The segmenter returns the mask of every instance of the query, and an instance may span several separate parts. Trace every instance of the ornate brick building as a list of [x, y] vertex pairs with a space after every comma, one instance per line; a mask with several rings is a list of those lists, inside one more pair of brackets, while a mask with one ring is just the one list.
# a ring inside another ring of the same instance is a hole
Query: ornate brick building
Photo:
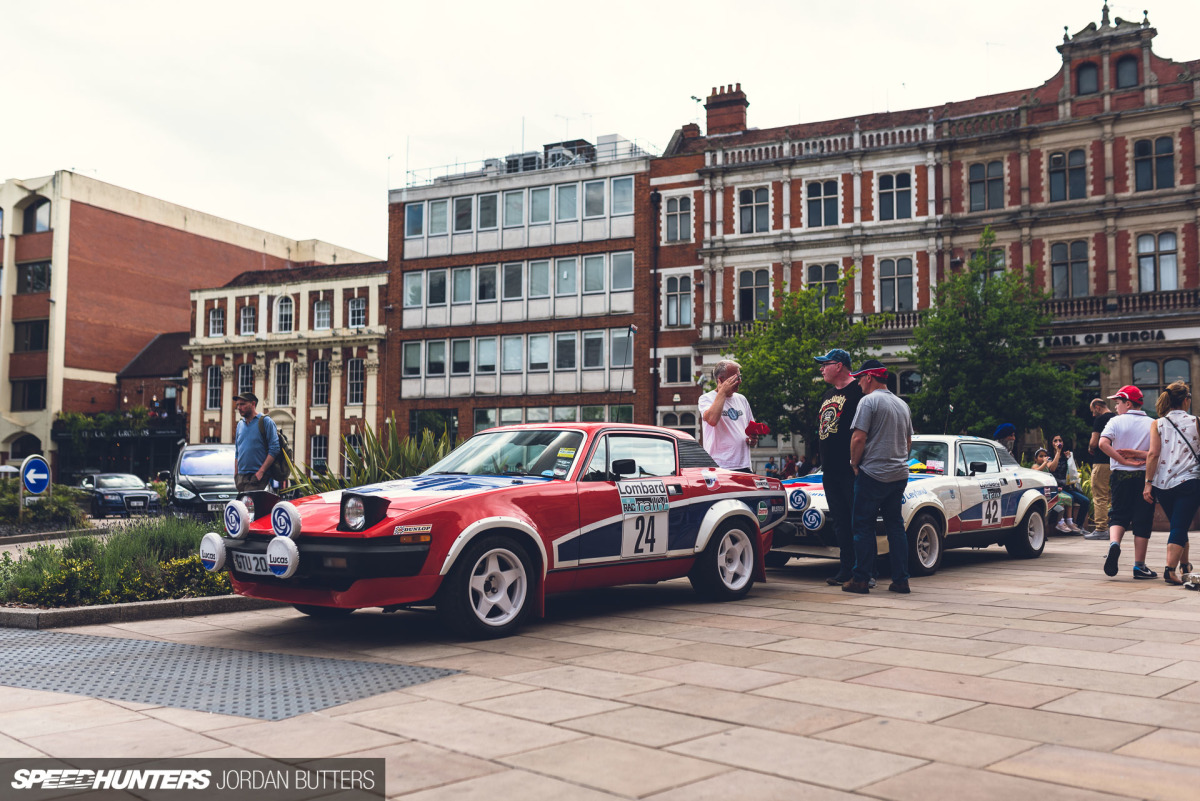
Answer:
[[1110, 20], [1106, 5], [1100, 24], [1090, 24], [1058, 45], [1063, 66], [1041, 86], [920, 109], [764, 129], [747, 128], [748, 98], [739, 85], [715, 88], [707, 99], [707, 135], [693, 124], [678, 130], [663, 154], [650, 165], [650, 189], [659, 194], [657, 307], [662, 326], [652, 360], [658, 368], [654, 405], [657, 422], [677, 422], [681, 413], [694, 412], [698, 392], [678, 369], [690, 358], [703, 365], [714, 363], [732, 336], [766, 313], [776, 289], [831, 288], [851, 265], [858, 267], [845, 306], [853, 315], [895, 314], [893, 322], [876, 341], [883, 358], [896, 365], [901, 395], [919, 387], [920, 378], [901, 358], [920, 309], [927, 308], [937, 283], [971, 256], [985, 225], [996, 231], [995, 269], [1030, 264], [1051, 300], [1055, 328], [1047, 341], [1054, 358], [1065, 361], [1100, 352], [1110, 372], [1095, 377], [1095, 394], [1133, 382], [1151, 393], [1175, 378], [1191, 380], [1200, 373], [1200, 274], [1197, 233], [1200, 211], [1196, 155], [1200, 126], [1200, 61], [1176, 62], [1153, 53], [1155, 30], [1148, 21]]

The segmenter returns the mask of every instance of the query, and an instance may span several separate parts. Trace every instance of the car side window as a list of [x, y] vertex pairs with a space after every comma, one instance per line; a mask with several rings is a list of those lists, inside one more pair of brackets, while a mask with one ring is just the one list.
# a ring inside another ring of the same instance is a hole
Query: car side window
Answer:
[[622, 460], [634, 460], [637, 472], [629, 477], [664, 476], [677, 475], [676, 456], [674, 443], [666, 439], [651, 436], [608, 434], [609, 464]]
[[963, 443], [960, 447], [961, 458], [958, 475], [966, 475], [972, 462], [983, 462], [986, 466], [985, 473], [999, 473], [999, 467], [994, 447], [979, 443]]
[[604, 481], [609, 480], [607, 469], [608, 465], [607, 456], [607, 437], [601, 437], [597, 444], [592, 458], [582, 475], [580, 481]]

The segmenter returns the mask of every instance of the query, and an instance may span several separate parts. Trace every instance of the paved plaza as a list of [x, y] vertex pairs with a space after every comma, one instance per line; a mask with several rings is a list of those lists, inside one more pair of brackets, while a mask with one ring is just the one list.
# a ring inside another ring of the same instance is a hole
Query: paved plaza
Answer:
[[[64, 630], [83, 634], [452, 669], [456, 675], [273, 722], [139, 703], [0, 686], [0, 756], [147, 756], [386, 757], [388, 796], [418, 799], [552, 799], [648, 798], [663, 801], [881, 798], [902, 801], [1035, 798], [1041, 801], [1136, 798], [1180, 800], [1200, 791], [1200, 594], [1130, 577], [1131, 541], [1118, 578], [1108, 579], [1100, 571], [1105, 544], [1055, 536], [1037, 561], [1012, 561], [1001, 549], [949, 553], [937, 576], [913, 580], [909, 597], [877, 589], [868, 596], [849, 595], [823, 583], [832, 565], [803, 559], [776, 570], [741, 603], [698, 604], [686, 582], [614, 589], [551, 599], [548, 618], [503, 641], [463, 642], [442, 634], [433, 614], [361, 612], [336, 622], [307, 619], [289, 608]], [[1166, 536], [1155, 534], [1149, 564], [1161, 572]]]

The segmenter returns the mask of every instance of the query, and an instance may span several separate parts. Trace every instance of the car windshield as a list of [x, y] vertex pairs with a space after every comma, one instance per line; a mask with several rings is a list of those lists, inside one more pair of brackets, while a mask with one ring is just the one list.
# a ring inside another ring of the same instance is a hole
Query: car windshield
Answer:
[[143, 481], [134, 475], [128, 474], [100, 476], [96, 477], [96, 487], [99, 489], [144, 489], [145, 485]]
[[921, 441], [913, 441], [910, 453], [910, 471], [928, 473], [945, 474], [947, 470], [948, 452], [948, 445], [943, 442]]
[[564, 479], [569, 473], [583, 440], [583, 434], [576, 431], [540, 430], [506, 430], [483, 433], [475, 436], [426, 471], [423, 475], [446, 474], [479, 475], [520, 475]]
[[235, 463], [234, 452], [232, 448], [220, 449], [185, 451], [182, 456], [180, 467], [180, 474], [192, 476], [233, 476], [235, 472]]

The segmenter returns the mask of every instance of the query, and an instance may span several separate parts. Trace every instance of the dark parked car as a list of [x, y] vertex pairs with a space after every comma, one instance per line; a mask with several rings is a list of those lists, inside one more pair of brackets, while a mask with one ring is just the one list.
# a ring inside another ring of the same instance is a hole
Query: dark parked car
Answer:
[[79, 486], [91, 495], [90, 512], [93, 517], [104, 518], [113, 515], [129, 516], [133, 514], [159, 514], [161, 510], [160, 500], [157, 492], [141, 479], [132, 474], [102, 473], [83, 478]]
[[236, 467], [235, 446], [231, 444], [196, 444], [185, 446], [178, 455], [175, 466], [168, 478], [168, 506], [172, 513], [181, 516], [198, 516], [209, 517], [214, 513], [219, 513], [229, 501], [236, 497], [235, 476]]

